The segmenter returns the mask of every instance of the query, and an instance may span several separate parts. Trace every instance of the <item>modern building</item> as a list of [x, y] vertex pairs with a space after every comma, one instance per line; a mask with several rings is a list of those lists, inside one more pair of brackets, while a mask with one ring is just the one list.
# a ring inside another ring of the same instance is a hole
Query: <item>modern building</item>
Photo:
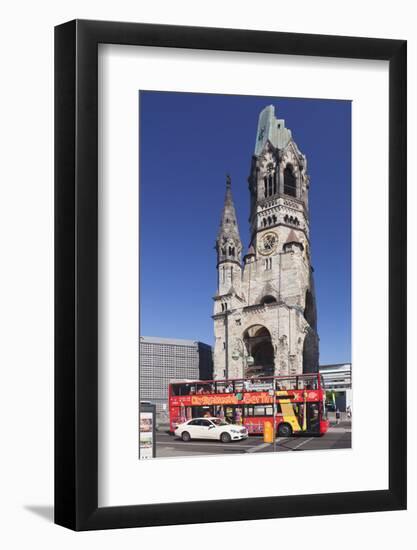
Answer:
[[310, 186], [306, 157], [301, 153], [283, 119], [276, 119], [274, 106], [270, 105], [262, 110], [259, 116], [254, 152], [252, 156], [249, 179], [250, 209], [250, 240], [248, 249], [242, 260], [243, 245], [240, 238], [231, 188], [231, 178], [227, 177], [224, 206], [216, 242], [218, 279], [217, 292], [214, 298], [214, 378], [236, 378], [253, 375], [290, 375], [318, 371], [318, 343], [315, 296], [310, 248], [308, 195]]
[[151, 337], [140, 337], [139, 362], [140, 367], [139, 388], [140, 401], [149, 402], [156, 405], [157, 422], [161, 423], [168, 420], [168, 387], [170, 380], [189, 379], [193, 380], [213, 378], [212, 348], [208, 345], [203, 343], [189, 340]]
[[340, 364], [321, 365], [319, 368], [320, 373], [322, 374], [326, 390], [333, 393], [335, 398], [335, 406], [344, 412], [348, 407], [352, 408], [352, 363], [344, 363]]

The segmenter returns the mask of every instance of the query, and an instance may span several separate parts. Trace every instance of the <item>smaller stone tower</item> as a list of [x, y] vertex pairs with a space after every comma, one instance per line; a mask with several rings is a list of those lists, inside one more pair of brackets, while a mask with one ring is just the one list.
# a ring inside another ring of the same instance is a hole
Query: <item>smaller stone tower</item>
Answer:
[[241, 261], [242, 244], [240, 238], [235, 209], [234, 207], [231, 189], [231, 178], [227, 174], [226, 181], [226, 191], [223, 212], [216, 242], [218, 279], [218, 295], [226, 295], [233, 288], [235, 291], [240, 292], [242, 274]]
[[218, 279], [217, 292], [214, 298], [214, 317], [216, 338], [215, 343], [215, 355], [223, 358], [222, 365], [214, 374], [214, 378], [228, 378], [232, 375], [237, 376], [228, 369], [232, 367], [231, 350], [229, 343], [229, 312], [244, 305], [241, 288], [242, 282], [242, 268], [241, 259], [242, 247], [231, 189], [231, 178], [227, 174], [226, 181], [226, 191], [223, 210], [216, 242]]

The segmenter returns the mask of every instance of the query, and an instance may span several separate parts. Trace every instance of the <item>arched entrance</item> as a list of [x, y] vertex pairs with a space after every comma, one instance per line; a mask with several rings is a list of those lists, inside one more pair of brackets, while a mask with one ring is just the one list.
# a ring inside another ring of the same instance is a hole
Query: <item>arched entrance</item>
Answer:
[[243, 339], [248, 355], [252, 356], [254, 360], [253, 365], [246, 367], [245, 377], [258, 376], [269, 376], [274, 374], [274, 352], [270, 333], [263, 325], [254, 325], [246, 330], [243, 336]]

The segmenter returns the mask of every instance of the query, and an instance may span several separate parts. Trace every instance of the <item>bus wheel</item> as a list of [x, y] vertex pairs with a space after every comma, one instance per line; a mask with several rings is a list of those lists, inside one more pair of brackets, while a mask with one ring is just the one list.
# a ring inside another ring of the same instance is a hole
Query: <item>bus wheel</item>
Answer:
[[292, 434], [292, 429], [290, 425], [286, 423], [281, 423], [278, 428], [278, 436], [283, 437], [290, 437]]
[[231, 441], [231, 437], [229, 433], [225, 432], [223, 432], [220, 436], [220, 440], [224, 443], [229, 443]]
[[185, 442], [189, 442], [191, 439], [191, 437], [189, 433], [190, 432], [184, 431], [181, 435], [182, 440]]

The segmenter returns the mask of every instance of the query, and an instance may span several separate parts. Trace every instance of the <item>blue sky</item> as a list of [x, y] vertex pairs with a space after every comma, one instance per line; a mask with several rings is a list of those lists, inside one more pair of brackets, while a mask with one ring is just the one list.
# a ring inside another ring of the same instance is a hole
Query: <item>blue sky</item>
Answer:
[[249, 197], [247, 179], [255, 143], [258, 115], [267, 104], [275, 105], [276, 117], [284, 119], [300, 149], [307, 157], [310, 180], [310, 221], [312, 262], [315, 274], [321, 364], [351, 361], [351, 102], [344, 101], [141, 91], [140, 96], [140, 249], [141, 268], [140, 293], [141, 335], [151, 336], [185, 338], [213, 344], [212, 297], [216, 291], [216, 255], [214, 246], [224, 200], [226, 172], [231, 174], [233, 195], [238, 218], [240, 235], [245, 248], [249, 242]]

